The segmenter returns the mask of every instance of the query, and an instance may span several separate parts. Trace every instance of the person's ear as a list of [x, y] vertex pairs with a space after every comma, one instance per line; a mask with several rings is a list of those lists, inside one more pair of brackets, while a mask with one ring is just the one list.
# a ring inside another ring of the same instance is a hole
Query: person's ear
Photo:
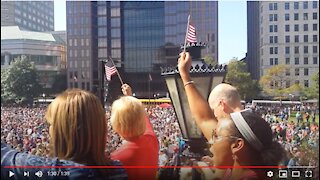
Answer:
[[237, 138], [231, 145], [231, 150], [233, 154], [235, 154], [240, 151], [244, 148], [244, 143], [245, 143], [243, 139], [241, 138]]

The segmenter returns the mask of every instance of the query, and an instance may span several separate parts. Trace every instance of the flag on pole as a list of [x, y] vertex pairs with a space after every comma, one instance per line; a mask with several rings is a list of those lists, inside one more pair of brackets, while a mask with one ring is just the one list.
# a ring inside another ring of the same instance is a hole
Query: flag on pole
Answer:
[[149, 81], [152, 81], [153, 80], [151, 74], [149, 72]]
[[73, 78], [73, 80], [77, 82], [78, 80], [76, 75], [74, 75]]
[[189, 22], [187, 34], [187, 41], [191, 43], [193, 43], [197, 42], [196, 34], [196, 30], [194, 26]]
[[109, 82], [111, 80], [111, 76], [117, 73], [117, 70], [113, 63], [112, 63], [110, 59], [105, 65], [105, 72], [106, 78]]

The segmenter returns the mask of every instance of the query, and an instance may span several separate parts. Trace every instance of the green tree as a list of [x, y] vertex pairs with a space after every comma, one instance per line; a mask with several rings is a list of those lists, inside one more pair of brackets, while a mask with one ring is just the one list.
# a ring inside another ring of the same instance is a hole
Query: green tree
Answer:
[[311, 80], [312, 78], [312, 84], [311, 86], [307, 88], [303, 88], [302, 93], [303, 94], [307, 97], [305, 98], [312, 99], [316, 99], [314, 98], [318, 99], [318, 103], [319, 101], [319, 70], [317, 73], [313, 74]]
[[8, 103], [26, 104], [27, 103], [32, 104], [34, 97], [37, 97], [40, 93], [42, 88], [39, 83], [35, 65], [25, 58], [16, 58], [13, 62], [11, 67], [4, 72], [1, 76], [1, 96], [3, 96], [3, 100]]
[[205, 62], [205, 63], [209, 65], [209, 64], [213, 66], [215, 66], [217, 63], [218, 62], [214, 60], [212, 56], [208, 54], [209, 55], [204, 56], [204, 58], [203, 58]]
[[238, 90], [242, 99], [247, 101], [250, 100], [254, 99], [256, 97], [260, 90], [258, 83], [254, 80], [253, 81], [250, 74], [247, 70], [247, 67], [245, 62], [241, 61], [239, 61], [235, 58], [229, 62], [228, 67], [228, 71], [226, 77], [226, 82], [235, 86]]
[[287, 86], [287, 82], [291, 82], [292, 81], [291, 77], [286, 75], [286, 72], [288, 68], [286, 65], [276, 65], [269, 69], [268, 69], [266, 74], [265, 75], [261, 77], [259, 82], [264, 92], [276, 98], [280, 98], [280, 100], [286, 95], [291, 93], [295, 93], [299, 92], [301, 88], [298, 84], [294, 84], [290, 86]]

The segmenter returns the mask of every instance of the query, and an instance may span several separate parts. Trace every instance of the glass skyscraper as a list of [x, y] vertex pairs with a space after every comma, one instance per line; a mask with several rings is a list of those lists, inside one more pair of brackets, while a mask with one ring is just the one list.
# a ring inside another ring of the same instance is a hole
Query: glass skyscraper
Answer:
[[[69, 70], [68, 87], [79, 87], [92, 91], [101, 96], [103, 91], [102, 82], [105, 79], [102, 72], [104, 70], [99, 60], [105, 60], [110, 57], [113, 59], [125, 83], [129, 83], [133, 88], [135, 94], [139, 97], [147, 97], [151, 94], [151, 98], [155, 95], [165, 95], [166, 89], [164, 81], [160, 76], [160, 67], [170, 64], [176, 65], [180, 47], [184, 42], [187, 24], [188, 15], [191, 14], [192, 23], [195, 25], [197, 32], [197, 40], [207, 44], [202, 53], [210, 56], [217, 61], [218, 38], [218, 6], [217, 2], [206, 1], [196, 2], [152, 1], [109, 1], [87, 2], [67, 1], [67, 15], [68, 49], [68, 64], [72, 66]], [[120, 91], [120, 81], [115, 75], [109, 84], [109, 88], [111, 96], [117, 96], [112, 92]], [[83, 73], [89, 75], [84, 78], [77, 78], [76, 82], [74, 76]], [[81, 46], [82, 41], [89, 42]], [[69, 48], [69, 43], [73, 43], [71, 48]], [[77, 43], [77, 48], [74, 47], [76, 41]]]
[[1, 1], [1, 26], [19, 26], [22, 30], [41, 31], [54, 31], [54, 1]]

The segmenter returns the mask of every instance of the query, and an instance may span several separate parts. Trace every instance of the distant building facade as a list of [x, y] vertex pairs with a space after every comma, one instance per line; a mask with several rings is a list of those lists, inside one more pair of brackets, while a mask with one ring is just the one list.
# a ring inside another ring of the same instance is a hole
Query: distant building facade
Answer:
[[[112, 57], [124, 81], [131, 84], [137, 97], [146, 97], [150, 96], [154, 98], [154, 94], [165, 94], [166, 88], [164, 81], [160, 76], [160, 67], [167, 64], [176, 65], [180, 47], [184, 42], [188, 15], [191, 14], [191, 19], [196, 28], [198, 41], [206, 43], [207, 47], [202, 53], [210, 56], [218, 62], [218, 6], [217, 2], [184, 2], [156, 1], [152, 2], [112, 1], [85, 2], [67, 1], [67, 31], [68, 53], [68, 87], [77, 87], [89, 90], [101, 96], [104, 88], [101, 85], [105, 79], [103, 73], [104, 69], [100, 61]], [[115, 75], [109, 84], [111, 89], [116, 86], [121, 86], [118, 79]]]
[[248, 46], [247, 61], [249, 69], [254, 79], [258, 79], [266, 73], [268, 69], [275, 65], [282, 64], [287, 65], [286, 76], [292, 80], [285, 81], [285, 86], [288, 87], [294, 84], [299, 84], [304, 87], [309, 87], [312, 83], [311, 78], [313, 74], [319, 71], [319, 1], [265, 1], [253, 2], [247, 2], [248, 12]]
[[53, 35], [49, 33], [37, 32], [24, 31], [20, 30], [18, 26], [6, 26], [1, 28], [1, 69], [9, 68], [13, 60], [17, 58], [26, 58], [34, 62], [37, 69], [41, 84], [46, 88], [51, 89], [53, 84], [55, 75], [62, 73], [66, 70], [66, 47], [65, 43], [62, 38]]
[[21, 29], [35, 31], [54, 31], [54, 1], [1, 1], [1, 26], [19, 26]]

